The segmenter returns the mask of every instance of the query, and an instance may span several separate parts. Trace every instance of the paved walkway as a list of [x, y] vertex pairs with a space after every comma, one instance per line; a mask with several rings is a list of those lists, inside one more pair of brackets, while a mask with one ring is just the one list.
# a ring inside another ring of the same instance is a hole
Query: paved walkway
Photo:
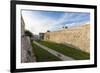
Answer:
[[45, 50], [57, 57], [64, 61], [69, 60], [75, 60], [70, 57], [64, 55], [58, 52], [47, 47], [43, 45], [42, 45], [39, 43], [35, 41], [34, 40], [34, 44], [35, 44]]

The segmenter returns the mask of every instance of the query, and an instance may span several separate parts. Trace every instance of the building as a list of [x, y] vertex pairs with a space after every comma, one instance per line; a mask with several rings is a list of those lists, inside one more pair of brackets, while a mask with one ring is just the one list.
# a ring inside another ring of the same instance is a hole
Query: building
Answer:
[[39, 39], [42, 40], [44, 39], [44, 33], [39, 33]]

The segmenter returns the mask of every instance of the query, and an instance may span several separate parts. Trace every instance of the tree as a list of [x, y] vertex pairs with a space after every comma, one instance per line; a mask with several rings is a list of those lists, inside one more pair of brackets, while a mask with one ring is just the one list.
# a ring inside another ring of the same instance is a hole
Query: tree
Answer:
[[69, 26], [65, 26], [65, 29], [69, 28], [67, 27]]
[[67, 29], [68, 27], [69, 26], [64, 26], [61, 28], [63, 28]]
[[25, 35], [31, 37], [33, 36], [32, 32], [28, 31], [30, 30], [25, 30]]
[[47, 30], [47, 32], [50, 32], [50, 30]]

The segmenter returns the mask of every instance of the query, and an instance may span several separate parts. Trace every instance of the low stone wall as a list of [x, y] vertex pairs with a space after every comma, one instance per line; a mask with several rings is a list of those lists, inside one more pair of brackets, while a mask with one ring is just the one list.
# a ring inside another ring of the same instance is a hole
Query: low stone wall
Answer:
[[88, 24], [84, 25], [79, 27], [69, 28], [57, 31], [51, 32], [46, 32], [44, 36], [44, 40], [52, 41], [58, 43], [62, 43], [68, 45], [69, 44], [82, 50], [86, 52], [90, 52], [90, 25]]

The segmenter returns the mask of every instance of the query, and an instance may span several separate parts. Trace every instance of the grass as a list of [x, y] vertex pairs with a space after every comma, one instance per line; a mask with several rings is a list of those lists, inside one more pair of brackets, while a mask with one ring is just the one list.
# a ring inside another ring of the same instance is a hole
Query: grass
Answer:
[[37, 63], [38, 62], [42, 62], [55, 61], [60, 61], [62, 60], [57, 57], [53, 55], [47, 51], [39, 47], [33, 43], [32, 45], [33, 47], [33, 51], [35, 54]]
[[61, 53], [65, 55], [73, 58], [74, 59], [79, 60], [83, 60], [90, 59], [90, 54], [77, 49], [78, 48], [75, 48], [69, 47], [63, 44], [60, 44], [48, 41], [37, 41], [37, 42], [50, 48]]

